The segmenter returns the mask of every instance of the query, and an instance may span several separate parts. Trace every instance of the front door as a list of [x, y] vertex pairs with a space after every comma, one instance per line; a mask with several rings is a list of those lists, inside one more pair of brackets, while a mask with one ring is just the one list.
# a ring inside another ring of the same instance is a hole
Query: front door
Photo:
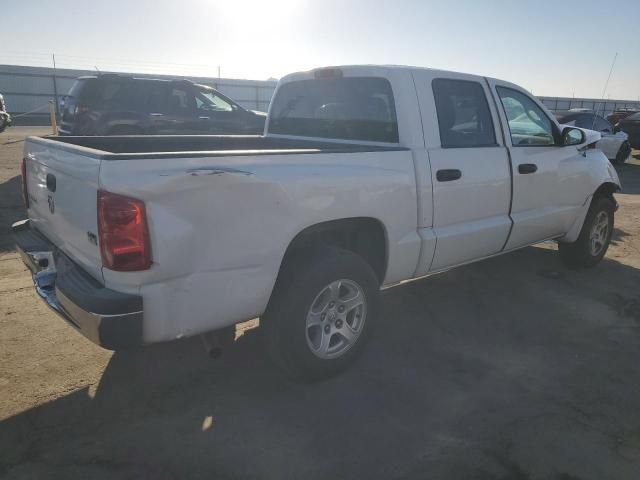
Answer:
[[500, 107], [500, 116], [504, 125], [511, 158], [513, 174], [513, 197], [511, 211], [513, 228], [505, 249], [513, 249], [547, 239], [560, 236], [567, 232], [576, 218], [577, 212], [586, 200], [583, 185], [589, 185], [586, 175], [588, 170], [580, 164], [587, 160], [575, 146], [561, 146], [559, 126], [547, 113], [538, 101], [519, 88], [505, 82], [489, 80]]
[[430, 270], [436, 271], [500, 252], [506, 242], [511, 225], [509, 214], [511, 183], [508, 157], [498, 125], [495, 107], [489, 100], [487, 85], [483, 78], [452, 74], [441, 76], [437, 72], [423, 71], [415, 74], [420, 94], [421, 112], [434, 112], [423, 117], [423, 122], [431, 167], [431, 178], [433, 189], [433, 227], [436, 238], [436, 247]]
[[213, 90], [209, 89], [195, 89], [195, 98], [198, 122], [198, 128], [202, 133], [215, 134], [240, 134], [245, 132], [244, 117], [244, 111], [240, 109], [235, 105], [227, 101]]

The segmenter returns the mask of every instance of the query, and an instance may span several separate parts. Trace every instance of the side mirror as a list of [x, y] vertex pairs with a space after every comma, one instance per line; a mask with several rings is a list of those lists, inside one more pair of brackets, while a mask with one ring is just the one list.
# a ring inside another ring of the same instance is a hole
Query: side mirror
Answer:
[[563, 129], [561, 137], [561, 146], [572, 146], [579, 145], [586, 142], [586, 138], [584, 132], [580, 129], [571, 127], [567, 127]]
[[613, 133], [615, 134], [621, 131], [621, 127], [619, 125], [615, 125], [613, 128]]

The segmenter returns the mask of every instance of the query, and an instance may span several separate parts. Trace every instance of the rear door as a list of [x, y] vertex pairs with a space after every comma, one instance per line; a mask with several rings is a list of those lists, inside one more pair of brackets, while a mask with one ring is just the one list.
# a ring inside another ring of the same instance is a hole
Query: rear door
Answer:
[[51, 241], [97, 279], [102, 279], [100, 254], [97, 242], [97, 194], [99, 177], [100, 159], [85, 152], [79, 154], [69, 150], [50, 147], [57, 141], [40, 139], [28, 139], [25, 146], [27, 187], [29, 202], [29, 217], [33, 225]]
[[581, 164], [587, 160], [575, 146], [559, 146], [559, 126], [537, 100], [520, 88], [506, 82], [490, 79], [489, 82], [497, 102], [511, 158], [513, 174], [513, 194], [511, 217], [514, 223], [512, 231], [505, 248], [512, 249], [562, 235], [567, 232], [575, 219], [578, 210], [586, 201], [585, 190], [581, 185], [589, 185], [587, 174], [589, 170]]
[[615, 159], [621, 145], [625, 138], [624, 135], [621, 135], [614, 133], [614, 128], [609, 122], [599, 115], [591, 115], [592, 119], [592, 123], [588, 128], [600, 132], [601, 136], [601, 140], [597, 143], [596, 147], [600, 149], [609, 159]]
[[623, 131], [629, 135], [629, 142], [633, 148], [640, 148], [640, 113], [635, 113], [623, 119], [620, 123]]
[[150, 126], [149, 130], [154, 134], [165, 135], [194, 134], [198, 133], [199, 125], [196, 116], [195, 100], [192, 86], [184, 82], [154, 82], [156, 85], [150, 85], [147, 94], [147, 107]]
[[417, 71], [414, 73], [423, 119], [423, 126], [431, 168], [431, 180], [433, 187], [433, 226], [437, 241], [431, 270], [437, 270], [463, 263], [500, 252], [506, 242], [511, 225], [509, 210], [511, 190], [510, 168], [507, 154], [496, 119], [495, 105], [491, 103], [486, 82], [480, 77], [431, 71]]

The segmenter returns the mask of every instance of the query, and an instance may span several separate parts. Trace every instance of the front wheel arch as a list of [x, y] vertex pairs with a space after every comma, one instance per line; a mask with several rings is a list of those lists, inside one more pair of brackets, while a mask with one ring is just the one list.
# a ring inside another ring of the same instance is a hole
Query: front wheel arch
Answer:
[[599, 186], [594, 193], [593, 197], [600, 195], [604, 195], [610, 197], [615, 203], [615, 197], [614, 199], [613, 194], [621, 190], [620, 186], [614, 182], [606, 181]]
[[560, 243], [571, 243], [577, 240], [588, 213], [589, 209], [596, 198], [604, 196], [612, 202], [614, 206], [614, 211], [618, 210], [618, 204], [613, 194], [620, 191], [620, 186], [614, 182], [606, 181], [601, 184], [589, 198], [585, 202], [573, 224], [565, 235], [557, 240]]

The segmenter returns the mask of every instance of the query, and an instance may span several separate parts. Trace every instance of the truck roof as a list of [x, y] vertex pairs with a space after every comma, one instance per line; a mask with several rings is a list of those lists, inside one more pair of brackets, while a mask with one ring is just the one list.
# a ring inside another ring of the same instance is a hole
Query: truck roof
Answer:
[[161, 79], [155, 78], [137, 77], [129, 75], [124, 74], [110, 73], [101, 73], [103, 74], [91, 75], [80, 76], [75, 80], [84, 80], [107, 79], [131, 79], [137, 81], [160, 82], [167, 83], [171, 82], [178, 83], [187, 83], [196, 85], [201, 86], [196, 84], [190, 80], [184, 79]]
[[311, 79], [316, 77], [317, 72], [324, 71], [337, 70], [350, 75], [377, 76], [392, 72], [400, 72], [427, 71], [437, 72], [443, 74], [443, 76], [451, 75], [460, 76], [465, 76], [476, 79], [485, 78], [494, 78], [476, 74], [436, 69], [427, 67], [421, 67], [404, 65], [386, 64], [352, 64], [350, 65], [340, 65], [319, 67], [306, 71], [301, 71], [292, 73], [285, 76], [280, 80], [283, 83], [298, 80]]

